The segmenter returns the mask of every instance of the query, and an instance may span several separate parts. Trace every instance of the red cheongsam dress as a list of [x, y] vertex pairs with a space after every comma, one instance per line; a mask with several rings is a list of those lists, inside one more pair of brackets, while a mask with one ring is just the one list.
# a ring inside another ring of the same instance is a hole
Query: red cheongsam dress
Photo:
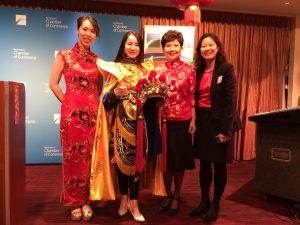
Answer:
[[66, 85], [66, 90], [64, 99], [61, 106], [61, 116], [60, 125], [61, 141], [63, 156], [62, 166], [63, 174], [63, 180], [62, 201], [65, 206], [75, 206], [87, 203], [89, 199], [90, 167], [96, 126], [97, 112], [99, 101], [99, 95], [98, 86], [100, 75], [96, 66], [96, 60], [98, 56], [90, 51], [80, 49], [77, 43], [73, 48], [58, 52], [58, 56], [64, 61], [64, 68], [63, 73]]

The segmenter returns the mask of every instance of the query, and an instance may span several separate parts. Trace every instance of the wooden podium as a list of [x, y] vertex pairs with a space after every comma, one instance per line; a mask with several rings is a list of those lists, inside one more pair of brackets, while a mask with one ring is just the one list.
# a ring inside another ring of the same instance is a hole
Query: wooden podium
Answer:
[[257, 123], [256, 131], [256, 160], [255, 183], [255, 189], [262, 193], [276, 196], [300, 202], [300, 107], [286, 109], [257, 114], [249, 117], [249, 121], [253, 121]]
[[14, 82], [0, 81], [0, 185], [0, 225], [25, 225], [25, 89], [24, 84]]

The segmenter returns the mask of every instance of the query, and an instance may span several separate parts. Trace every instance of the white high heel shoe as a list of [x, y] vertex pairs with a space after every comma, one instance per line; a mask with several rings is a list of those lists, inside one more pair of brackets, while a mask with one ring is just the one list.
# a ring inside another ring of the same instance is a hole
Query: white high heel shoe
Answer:
[[137, 222], [142, 222], [140, 223], [146, 222], [146, 221], [143, 215], [141, 214], [138, 216], [134, 216], [134, 215], [131, 209], [130, 204], [128, 201], [127, 206], [127, 207], [133, 217], [133, 219]]
[[[128, 213], [128, 209], [127, 205], [128, 203], [128, 199], [127, 195], [126, 195], [122, 196], [122, 197], [120, 206], [118, 210], [118, 214], [120, 217], [124, 216]], [[126, 208], [124, 209], [125, 208], [121, 209], [121, 205], [122, 207], [125, 200]]]

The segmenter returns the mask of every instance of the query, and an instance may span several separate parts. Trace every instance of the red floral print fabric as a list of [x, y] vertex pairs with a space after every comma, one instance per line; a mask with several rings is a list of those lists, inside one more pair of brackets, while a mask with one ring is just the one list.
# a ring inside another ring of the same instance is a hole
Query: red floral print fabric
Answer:
[[77, 43], [73, 48], [61, 51], [57, 54], [64, 61], [64, 69], [63, 73], [66, 86], [65, 96], [61, 108], [61, 113], [60, 128], [63, 157], [62, 167], [63, 169], [63, 181], [62, 200], [66, 206], [75, 206], [84, 204], [89, 201], [89, 193], [90, 171], [92, 153], [99, 100], [98, 86], [99, 80], [99, 73], [95, 63], [98, 56], [90, 51], [84, 51], [79, 48]]

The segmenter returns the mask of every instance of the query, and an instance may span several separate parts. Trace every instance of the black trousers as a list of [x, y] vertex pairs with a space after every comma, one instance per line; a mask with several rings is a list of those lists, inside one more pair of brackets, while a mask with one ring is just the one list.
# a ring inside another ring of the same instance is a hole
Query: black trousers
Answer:
[[117, 170], [118, 181], [119, 183], [119, 187], [121, 195], [127, 195], [129, 190], [129, 195], [131, 200], [137, 200], [139, 196], [139, 195], [140, 175], [138, 174], [131, 176], [129, 176], [121, 172], [119, 168]]

